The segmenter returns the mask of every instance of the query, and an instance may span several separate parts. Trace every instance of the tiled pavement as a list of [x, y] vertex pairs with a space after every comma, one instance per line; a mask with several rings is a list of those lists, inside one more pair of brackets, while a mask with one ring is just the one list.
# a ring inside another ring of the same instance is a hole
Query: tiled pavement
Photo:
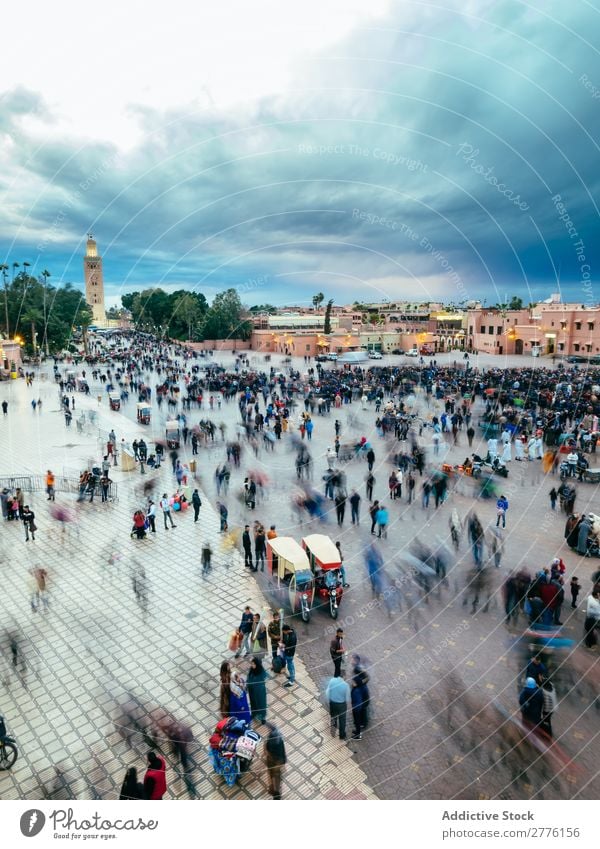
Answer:
[[[245, 574], [238, 553], [222, 550], [216, 514], [206, 497], [196, 527], [189, 512], [176, 518], [179, 527], [143, 541], [129, 540], [131, 516], [140, 499], [134, 490], [144, 478], [115, 469], [110, 474], [120, 487], [118, 504], [85, 503], [78, 508], [78, 522], [63, 536], [49, 515], [44, 492], [29, 498], [39, 528], [36, 541], [25, 543], [22, 526], [3, 523], [1, 541], [3, 586], [0, 627], [17, 630], [25, 649], [28, 669], [22, 680], [2, 667], [5, 683], [0, 689], [0, 711], [18, 742], [20, 756], [11, 772], [0, 774], [0, 798], [38, 798], [45, 793], [62, 798], [116, 798], [127, 765], [143, 766], [146, 747], [138, 738], [132, 750], [117, 729], [115, 706], [129, 692], [151, 708], [159, 706], [192, 725], [197, 746], [194, 753], [198, 767], [192, 774], [198, 798], [267, 798], [265, 766], [259, 756], [234, 788], [227, 788], [208, 763], [206, 744], [218, 716], [219, 665], [232, 654], [225, 647], [245, 603], [265, 612], [266, 604], [253, 579]], [[268, 681], [269, 718], [283, 729], [288, 755], [283, 795], [291, 799], [333, 798], [340, 793], [349, 798], [374, 797], [348, 746], [328, 734], [328, 718], [298, 652], [296, 689], [283, 689], [283, 676]], [[0, 474], [76, 470], [97, 454], [97, 431], [83, 436], [65, 428], [53, 385], [42, 384], [43, 413], [33, 415], [23, 381], [0, 385], [0, 394], [10, 400], [9, 415], [0, 424], [3, 450]], [[27, 567], [40, 563], [51, 575], [49, 613], [30, 612]], [[145, 568], [149, 583], [148, 611], [145, 615], [135, 601], [130, 574], [139, 565]], [[107, 433], [112, 425], [128, 440], [138, 432], [123, 416], [101, 409], [98, 424]], [[204, 539], [210, 539], [214, 553], [212, 574], [202, 578], [198, 550]], [[190, 798], [183, 781], [169, 769], [169, 797]], [[163, 466], [159, 490], [172, 488], [169, 471]], [[95, 408], [95, 402], [77, 395], [77, 408]], [[68, 503], [68, 497], [57, 495], [57, 503]], [[57, 781], [57, 764], [63, 777]], [[110, 556], [119, 555], [112, 566]]]
[[[373, 602], [362, 564], [362, 549], [370, 539], [365, 517], [357, 530], [346, 525], [340, 532], [331, 522], [324, 530], [342, 541], [351, 587], [345, 594], [339, 622], [346, 628], [348, 646], [369, 659], [373, 700], [373, 723], [362, 741], [343, 747], [328, 736], [326, 717], [317, 725], [297, 732], [305, 731], [301, 751], [314, 782], [321, 774], [314, 757], [328, 757], [329, 750], [353, 754], [373, 791], [382, 798], [557, 798], [580, 791], [588, 799], [596, 794], [595, 722], [589, 694], [568, 693], [554, 722], [562, 746], [583, 768], [578, 785], [552, 784], [538, 762], [516, 781], [513, 755], [503, 753], [497, 715], [489, 716], [486, 728], [474, 728], [469, 714], [497, 700], [508, 710], [516, 707], [515, 660], [508, 650], [508, 636], [502, 621], [499, 585], [504, 570], [522, 562], [530, 569], [546, 564], [558, 552], [565, 560], [570, 574], [575, 569], [585, 589], [594, 564], [574, 556], [563, 544], [561, 519], [549, 514], [546, 495], [552, 484], [542, 478], [535, 464], [513, 464], [506, 491], [510, 501], [504, 563], [495, 585], [491, 611], [471, 616], [456, 593], [466, 582], [470, 561], [464, 540], [448, 591], [408, 614], [406, 607], [390, 619], [382, 605]], [[213, 601], [207, 602], [213, 577], [205, 588], [192, 555], [180, 570], [178, 562], [186, 553], [167, 551], [163, 532], [153, 544], [165, 560], [151, 567], [150, 612], [170, 634], [195, 647], [194, 654], [183, 646], [175, 655], [168, 644], [160, 666], [170, 664], [175, 686], [168, 706], [182, 705], [181, 717], [215, 715], [217, 692], [215, 680], [234, 611], [246, 600], [242, 590], [226, 599], [221, 587], [214, 587]], [[107, 597], [123, 591], [109, 625], [104, 621], [115, 602], [106, 599], [107, 610], [95, 608], [94, 648], [108, 669], [97, 664], [90, 672], [101, 681], [89, 698], [102, 686], [129, 686], [121, 667], [136, 640], [143, 642], [135, 651], [144, 653], [145, 630], [126, 577], [106, 576]], [[263, 501], [257, 506], [256, 517], [299, 539], [308, 527], [299, 527], [288, 505], [294, 478], [292, 459], [284, 440], [272, 454], [243, 461], [241, 471], [234, 473], [229, 501], [230, 519], [239, 524], [250, 517], [235, 497], [247, 468], [263, 465], [272, 482]], [[447, 536], [449, 510], [455, 505], [462, 517], [473, 501], [458, 492], [436, 512], [402, 502], [392, 505], [389, 538], [382, 548], [394, 575], [394, 555], [418, 532], [426, 541], [434, 535]], [[333, 622], [321, 612], [315, 612], [308, 627], [298, 622], [299, 656], [308, 666], [307, 692], [316, 693], [331, 670], [328, 647]], [[375, 497], [385, 496], [390, 467], [385, 460], [383, 445], [372, 433], [373, 410], [363, 411], [355, 404], [340, 413], [346, 432], [349, 411], [358, 420], [352, 431], [373, 438], [377, 455]], [[332, 440], [334, 414], [329, 418], [316, 417], [311, 451], [317, 459]], [[217, 448], [200, 456], [201, 478], [209, 500], [216, 498], [211, 473], [224, 454]], [[211, 624], [202, 630], [202, 640], [215, 633], [216, 644], [200, 659], [193, 634], [197, 618]], [[129, 508], [110, 542], [106, 529], [99, 532], [106, 552], [122, 549], [122, 529], [128, 525]], [[160, 704], [151, 672], [146, 682], [138, 671], [136, 693]], [[361, 484], [366, 471], [363, 463], [351, 462], [347, 468], [349, 486]], [[232, 566], [233, 583], [248, 586], [247, 596], [263, 603], [252, 578], [241, 578]], [[224, 419], [231, 434], [237, 417], [235, 405], [225, 405], [212, 419]], [[566, 624], [568, 634], [578, 638], [582, 625], [580, 610]], [[585, 499], [597, 504], [597, 488], [583, 484], [580, 488], [581, 508]], [[596, 660], [578, 649], [572, 660], [596, 670]], [[486, 524], [496, 518], [493, 503], [477, 507]], [[320, 795], [354, 795], [352, 788], [341, 789], [337, 781]], [[465, 445], [449, 451], [455, 463], [465, 458]], [[73, 467], [58, 449], [57, 466]], [[33, 466], [43, 471], [46, 461], [41, 451]], [[122, 416], [108, 414], [120, 430], [125, 427]], [[162, 654], [153, 642], [149, 653], [153, 661]], [[175, 629], [167, 605], [179, 611]], [[323, 460], [316, 460], [315, 480], [319, 482]], [[446, 707], [456, 699], [457, 710], [448, 718]], [[119, 752], [120, 742], [110, 743], [110, 757]], [[439, 683], [449, 671], [453, 679], [447, 686]], [[172, 533], [171, 542], [178, 539], [183, 526]], [[98, 511], [97, 525], [102, 523], [101, 507], [91, 509]], [[161, 574], [168, 574], [168, 586], [161, 583]], [[190, 542], [196, 529], [185, 529]], [[319, 754], [306, 757], [313, 745]], [[197, 611], [196, 620], [184, 616]], [[124, 411], [131, 416], [132, 403]]]

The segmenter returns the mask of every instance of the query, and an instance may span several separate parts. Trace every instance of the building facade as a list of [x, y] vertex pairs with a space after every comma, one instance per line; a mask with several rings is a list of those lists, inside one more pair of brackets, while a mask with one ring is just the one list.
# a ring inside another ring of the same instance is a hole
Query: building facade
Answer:
[[106, 318], [102, 258], [98, 255], [97, 244], [92, 235], [93, 234], [89, 234], [86, 246], [86, 253], [84, 257], [84, 274], [86, 301], [93, 311], [93, 320], [94, 324], [102, 327], [106, 324]]

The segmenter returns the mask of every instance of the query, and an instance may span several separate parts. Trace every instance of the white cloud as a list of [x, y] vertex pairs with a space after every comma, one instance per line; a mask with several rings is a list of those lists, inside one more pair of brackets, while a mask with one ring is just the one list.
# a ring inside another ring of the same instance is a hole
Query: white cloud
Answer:
[[305, 0], [301, 3], [283, 3], [279, 0], [221, 0], [215, 3], [192, 4], [187, 0], [169, 0], [168, 4], [135, 0], [106, 0], [98, 6], [65, 0], [49, 3], [25, 0], [5, 8], [3, 18], [4, 43], [0, 55], [0, 79], [3, 92], [18, 86], [43, 92], [50, 110], [58, 118], [52, 130], [55, 134], [110, 140], [127, 149], [140, 140], [141, 130], [132, 104], [160, 108], [229, 109], [286, 89], [300, 61], [310, 61], [310, 54], [331, 46], [353, 30], [386, 11], [390, 0], [328, 0]]

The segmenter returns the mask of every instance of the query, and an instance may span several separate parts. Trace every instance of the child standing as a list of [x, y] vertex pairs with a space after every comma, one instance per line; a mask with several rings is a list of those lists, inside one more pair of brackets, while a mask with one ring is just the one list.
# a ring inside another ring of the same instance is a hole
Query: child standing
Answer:
[[571, 578], [570, 587], [572, 601], [571, 608], [577, 608], [577, 597], [580, 591], [581, 587], [576, 576]]

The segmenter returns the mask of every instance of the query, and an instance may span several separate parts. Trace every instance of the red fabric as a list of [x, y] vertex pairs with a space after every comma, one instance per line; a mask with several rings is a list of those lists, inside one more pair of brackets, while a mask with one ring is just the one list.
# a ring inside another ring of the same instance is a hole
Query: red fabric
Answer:
[[167, 788], [166, 781], [166, 766], [164, 758], [157, 756], [159, 761], [161, 762], [161, 769], [147, 769], [145, 776], [145, 784], [147, 779], [151, 777], [154, 781], [154, 786], [150, 798], [152, 800], [161, 800]]

